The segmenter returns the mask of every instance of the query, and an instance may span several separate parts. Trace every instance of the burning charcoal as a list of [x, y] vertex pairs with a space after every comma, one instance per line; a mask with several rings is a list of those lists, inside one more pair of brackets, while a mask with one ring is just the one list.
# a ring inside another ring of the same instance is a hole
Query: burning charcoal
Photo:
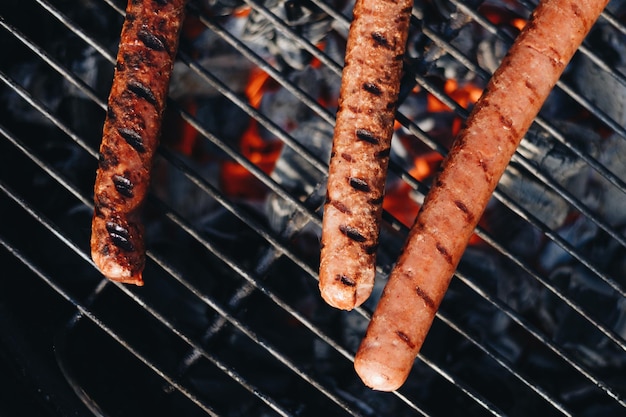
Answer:
[[[588, 58], [580, 56], [577, 62], [572, 79], [581, 94], [597, 106], [617, 123], [622, 126], [626, 126], [626, 85], [610, 73], [600, 68]], [[603, 45], [593, 48], [593, 51], [601, 56], [615, 72], [621, 73], [623, 78], [626, 73], [626, 35], [620, 33], [607, 24], [598, 24], [589, 41], [593, 44]]]
[[[550, 135], [542, 131], [534, 129], [528, 133], [518, 149], [518, 153], [522, 155], [543, 172], [563, 186], [571, 185], [580, 188], [584, 186], [588, 174], [586, 162], [559, 143], [550, 139]], [[500, 189], [552, 229], [560, 228], [565, 220], [570, 210], [569, 204], [554, 191], [529, 174], [523, 173], [511, 165], [502, 177], [499, 185]], [[596, 132], [565, 124], [560, 124], [560, 129], [585, 147], [588, 154], [593, 155], [597, 154], [596, 147], [600, 141], [600, 137]]]
[[[317, 195], [316, 201], [321, 205], [325, 194], [325, 182], [324, 175], [306, 161], [299, 152], [288, 146], [284, 146], [271, 175], [274, 180], [293, 194], [302, 198], [313, 195]], [[303, 122], [299, 129], [294, 132], [296, 140], [301, 143], [314, 155], [322, 161], [327, 161], [330, 156], [330, 149], [332, 142], [332, 127], [318, 119]], [[272, 193], [266, 204], [266, 211], [270, 224], [273, 229], [282, 233], [292, 220], [291, 220], [297, 210]]]
[[[585, 217], [580, 217], [558, 230], [560, 236], [576, 248], [580, 248], [597, 236], [598, 231], [598, 227]], [[547, 243], [540, 256], [540, 263], [545, 270], [552, 271], [559, 265], [569, 262], [572, 257], [562, 247], [551, 241]]]
[[210, 13], [215, 16], [224, 16], [229, 15], [235, 11], [238, 8], [245, 4], [243, 0], [202, 0], [202, 2]]
[[[592, 174], [592, 180], [588, 185], [589, 188], [593, 188], [598, 199], [599, 206], [598, 211], [606, 222], [615, 227], [620, 226], [622, 227], [626, 225], [626, 196], [624, 193], [617, 191], [615, 187], [593, 170]], [[619, 178], [626, 178], [626, 144], [626, 140], [615, 133], [601, 142], [598, 160]]]
[[[254, 42], [267, 49], [269, 53], [277, 57], [288, 67], [294, 69], [303, 69], [311, 60], [311, 56], [295, 42], [275, 28], [261, 13], [253, 9], [248, 18], [242, 36], [244, 40]], [[288, 0], [265, 0], [264, 5], [270, 12], [279, 17], [290, 26], [290, 28], [313, 44], [316, 44], [322, 40], [331, 28], [332, 19], [316, 7], [313, 3]]]
[[[248, 82], [249, 73], [252, 67], [251, 62], [241, 55], [237, 54], [230, 54], [220, 56], [210, 57], [199, 59], [198, 63], [211, 74], [227, 85], [235, 92], [243, 92]], [[170, 96], [175, 99], [194, 97], [210, 97], [221, 96], [219, 92], [203, 79], [197, 73], [184, 63], [180, 62], [176, 62], [174, 66], [170, 87]]]
[[[264, 91], [260, 107], [260, 112], [268, 116], [276, 124], [285, 131], [291, 131], [303, 121], [309, 119], [311, 115], [311, 111], [309, 107], [285, 88], [280, 88], [275, 91], [270, 90]], [[290, 72], [286, 77], [289, 81], [299, 88], [311, 98], [316, 98], [320, 96], [320, 90], [325, 84], [325, 80], [322, 78], [323, 74], [313, 68], [305, 68], [302, 70]], [[302, 136], [300, 142], [308, 146], [306, 142], [302, 142], [302, 140], [308, 141], [309, 140]], [[317, 150], [318, 144], [311, 144]], [[320, 140], [317, 137], [314, 141]]]
[[[44, 64], [39, 62], [35, 63], [25, 62], [14, 66], [13, 71], [9, 75], [12, 79], [41, 100], [46, 107], [52, 111], [57, 109], [62, 100], [64, 93], [62, 89], [62, 84], [57, 82], [49, 77], [43, 77], [38, 74], [46, 74], [45, 68], [41, 68]], [[10, 114], [13, 119], [28, 123], [51, 125], [50, 121], [36, 109], [23, 100], [16, 92], [11, 89], [3, 89], [0, 95], [0, 103]]]

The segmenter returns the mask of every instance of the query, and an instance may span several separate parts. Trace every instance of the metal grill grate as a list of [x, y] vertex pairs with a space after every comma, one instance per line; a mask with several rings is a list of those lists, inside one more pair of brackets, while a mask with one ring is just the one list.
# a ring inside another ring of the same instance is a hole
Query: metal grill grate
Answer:
[[[567, 206], [566, 228], [529, 207], [515, 190], [502, 185], [494, 196], [493, 215], [476, 231], [482, 243], [469, 248], [406, 386], [392, 394], [373, 393], [363, 387], [352, 370], [353, 356], [371, 313], [372, 302], [350, 313], [332, 311], [316, 298], [316, 245], [327, 160], [302, 140], [303, 124], [290, 131], [254, 106], [219, 74], [195, 57], [193, 45], [182, 44], [178, 60], [201, 85], [218, 91], [212, 99], [232, 108], [237, 117], [253, 120], [293, 152], [319, 182], [300, 196], [249, 159], [208, 120], [188, 109], [185, 97], [171, 97], [167, 109], [175, 121], [198, 134], [211, 155], [240, 164], [285, 213], [286, 226], [278, 229], [262, 215], [263, 203], [250, 203], [223, 192], [218, 182], [195, 161], [164, 144], [159, 151], [157, 180], [176, 182], [192, 203], [209, 199], [214, 219], [206, 219], [158, 187], [148, 200], [147, 217], [150, 237], [145, 288], [138, 289], [103, 281], [87, 255], [92, 189], [108, 83], [90, 78], [67, 54], [67, 42], [112, 74], [124, 4], [110, 0], [66, 1], [34, 0], [13, 10], [9, 1], [0, 14], [1, 41], [15, 56], [0, 66], [2, 104], [0, 192], [7, 222], [0, 227], [0, 240], [10, 265], [19, 264], [24, 276], [53, 290], [48, 301], [69, 304], [74, 314], [54, 338], [56, 358], [71, 386], [95, 415], [121, 415], [165, 411], [179, 415], [351, 415], [356, 416], [465, 415], [616, 415], [623, 413], [626, 365], [624, 227], [598, 208], [595, 195], [580, 194], [579, 183], [561, 181], [558, 168], [533, 158], [533, 147], [525, 147], [515, 155], [508, 173], [531, 184]], [[433, 10], [456, 10], [474, 27], [483, 29], [485, 41], [511, 44], [513, 36], [487, 19], [485, 10], [471, 2], [415, 2], [413, 28], [415, 45], [429, 45], [428, 54], [413, 56], [403, 82], [403, 99], [397, 117], [404, 136], [426, 149], [445, 154], [447, 144], [412, 117], [412, 91], [426, 91], [463, 119], [468, 111], [423, 66], [430, 59], [453, 62], [459, 69], [458, 82], [469, 74], [485, 81], [491, 71], [461, 50], [446, 26], [429, 18]], [[546, 149], [573, 160], [602, 190], [607, 189], [612, 201], [622, 201], [626, 192], [626, 173], [590, 147], [593, 136], [620, 145], [626, 138], [624, 123], [573, 84], [569, 73], [558, 84], [559, 103], [581, 119], [562, 124], [555, 109], [538, 116], [533, 136]], [[195, 22], [250, 66], [268, 74], [273, 82], [296, 98], [325, 129], [332, 129], [334, 113], [293, 80], [292, 74], [248, 40], [240, 40], [220, 17], [192, 4], [188, 12]], [[272, 33], [308, 52], [338, 83], [342, 53], [315, 45], [273, 9], [276, 2], [243, 1], [269, 24]], [[408, 228], [387, 211], [378, 280], [383, 281]], [[626, 90], [626, 77], [590, 38], [578, 55], [616, 85]], [[424, 196], [429, 184], [414, 177], [403, 159], [395, 154], [390, 163], [391, 174], [418, 196]], [[313, 0], [306, 7], [318, 8], [330, 19], [335, 37], [346, 34], [350, 19], [333, 5]], [[621, 6], [615, 0], [599, 20], [620, 45], [626, 38], [626, 28], [617, 12]], [[535, 5], [521, 1], [509, 8], [524, 18]], [[28, 293], [16, 290], [10, 297], [33, 303]], [[546, 249], [539, 253], [531, 242]], [[2, 289], [14, 290], [8, 281]]]

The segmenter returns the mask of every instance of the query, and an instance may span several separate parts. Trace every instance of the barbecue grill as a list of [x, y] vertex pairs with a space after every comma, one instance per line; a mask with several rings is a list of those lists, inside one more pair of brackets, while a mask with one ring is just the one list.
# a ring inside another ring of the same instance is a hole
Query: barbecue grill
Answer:
[[390, 167], [376, 287], [371, 301], [350, 313], [326, 307], [317, 293], [317, 263], [325, 178], [351, 2], [324, 0], [235, 0], [191, 1], [180, 46], [151, 193], [145, 209], [148, 253], [144, 287], [137, 288], [106, 281], [89, 260], [89, 237], [97, 153], [125, 4], [116, 0], [5, 0], [0, 7], [0, 39], [4, 56], [0, 65], [0, 208], [1, 212], [0, 349], [0, 410], [11, 415], [359, 416], [540, 415], [626, 415], [626, 222], [622, 203], [626, 203], [626, 2], [613, 0], [565, 73], [511, 163], [466, 252], [407, 383], [396, 393], [376, 393], [364, 387], [352, 369], [353, 358], [381, 289], [439, 161], [478, 93], [537, 2], [436, 0], [415, 2]]

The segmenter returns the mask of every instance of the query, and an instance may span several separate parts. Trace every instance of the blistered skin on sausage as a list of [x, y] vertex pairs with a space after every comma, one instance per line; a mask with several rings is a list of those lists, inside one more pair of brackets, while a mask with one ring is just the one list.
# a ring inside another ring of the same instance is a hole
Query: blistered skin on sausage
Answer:
[[94, 189], [94, 214], [92, 222], [91, 249], [93, 261], [105, 276], [112, 280], [139, 285], [143, 285], [142, 273], [145, 263], [145, 249], [141, 210], [148, 189], [153, 158], [158, 144], [163, 114], [180, 31], [183, 22], [185, 0], [129, 0], [122, 30], [113, 82], [110, 92], [100, 151], [100, 156]]
[[321, 296], [332, 306], [347, 310], [357, 307], [369, 297], [374, 283], [376, 253], [378, 241], [385, 181], [405, 50], [413, 1], [357, 0], [354, 9], [354, 18], [349, 32], [329, 170], [328, 190], [323, 219], [319, 281]]
[[403, 251], [392, 272], [355, 358], [355, 369], [366, 385], [378, 390], [389, 391], [396, 390], [403, 384], [424, 341], [469, 239], [513, 153], [568, 63], [606, 4], [606, 0], [583, 1], [575, 0], [543, 0], [491, 79], [442, 165], [442, 169], [428, 195], [411, 230]]

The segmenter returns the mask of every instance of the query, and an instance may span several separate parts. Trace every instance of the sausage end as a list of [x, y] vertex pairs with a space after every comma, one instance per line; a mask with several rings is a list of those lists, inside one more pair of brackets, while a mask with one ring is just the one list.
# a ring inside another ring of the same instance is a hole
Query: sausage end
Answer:
[[[367, 355], [361, 355], [357, 354], [354, 365], [355, 370], [365, 385], [372, 389], [387, 392], [391, 392], [400, 388], [407, 378], [409, 373], [397, 368], [391, 367], [375, 358], [368, 358]], [[409, 366], [408, 370], [412, 369]]]
[[324, 285], [320, 285], [320, 293], [325, 302], [331, 306], [340, 309], [349, 311], [359, 306], [367, 300], [372, 291], [373, 285], [372, 280], [362, 279], [348, 286], [343, 280], [337, 280], [334, 282], [328, 282]]
[[96, 265], [103, 275], [110, 280], [126, 284], [132, 284], [143, 287], [144, 283], [141, 270], [137, 271], [134, 271], [119, 264], [114, 258], [100, 255], [92, 252], [92, 257]]

